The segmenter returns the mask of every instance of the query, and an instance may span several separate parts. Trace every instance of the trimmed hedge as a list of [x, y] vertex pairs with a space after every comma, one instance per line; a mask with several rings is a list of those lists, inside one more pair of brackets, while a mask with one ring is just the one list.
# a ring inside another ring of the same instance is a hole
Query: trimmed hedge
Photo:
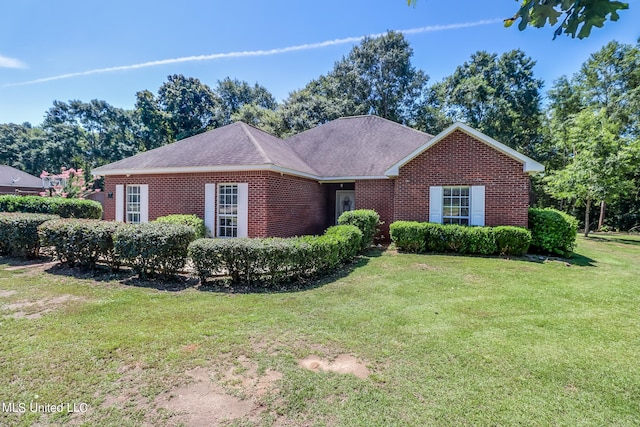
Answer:
[[577, 235], [578, 221], [577, 219], [563, 212], [550, 208], [541, 209], [539, 208], [529, 208], [529, 226], [532, 236], [531, 246], [533, 251], [537, 253], [550, 253], [562, 256], [570, 256], [574, 248]]
[[493, 231], [498, 252], [502, 255], [518, 255], [527, 253], [532, 239], [532, 235], [530, 231], [521, 227], [509, 226], [500, 226], [493, 228]]
[[189, 244], [196, 238], [193, 228], [187, 225], [156, 222], [139, 224], [124, 224], [116, 230], [113, 236], [114, 249], [124, 264], [128, 265], [142, 278], [160, 275], [167, 277], [173, 277], [185, 265]]
[[[407, 252], [418, 253], [422, 253], [427, 251], [427, 240], [431, 241], [431, 238], [427, 239], [427, 229], [430, 223], [413, 221], [395, 221], [390, 226], [390, 235], [392, 240], [396, 245], [400, 249]], [[434, 251], [430, 246], [429, 251]]]
[[40, 243], [38, 235], [38, 226], [47, 221], [58, 218], [56, 215], [29, 213], [12, 213], [0, 212], [0, 254], [33, 258], [39, 256]]
[[58, 197], [1, 195], [0, 198], [0, 212], [12, 212], [35, 213], [50, 214], [57, 215], [64, 218], [74, 218], [101, 219], [103, 212], [102, 205], [98, 202], [90, 200], [80, 199], [70, 199]]
[[373, 210], [363, 209], [358, 210], [348, 211], [341, 214], [338, 220], [338, 225], [355, 225], [362, 233], [361, 252], [368, 250], [373, 243], [376, 234], [378, 230], [378, 226], [380, 222], [380, 218], [377, 212]]
[[[503, 248], [497, 237], [499, 234], [504, 236], [503, 241], [510, 242], [508, 238], [509, 234], [509, 230], [513, 229], [515, 236], [518, 236], [520, 231], [529, 232], [521, 228], [513, 227], [503, 230], [506, 227], [463, 227], [465, 230], [464, 254], [492, 255], [498, 253], [505, 255], [510, 255], [519, 254], [516, 252], [507, 252], [505, 247], [505, 251], [503, 254]], [[519, 253], [526, 253], [526, 248], [524, 251]], [[528, 248], [528, 239], [526, 245]]]
[[40, 238], [41, 245], [53, 247], [57, 259], [70, 267], [94, 268], [99, 260], [104, 260], [114, 271], [119, 268], [120, 260], [115, 251], [113, 239], [113, 234], [125, 224], [117, 222], [106, 222], [98, 220], [78, 219], [56, 219], [41, 224], [38, 231]]
[[444, 225], [435, 223], [408, 221], [396, 221], [390, 225], [390, 232], [392, 240], [400, 250], [417, 253], [434, 252], [451, 252], [465, 254], [491, 255], [495, 254], [516, 255], [526, 253], [531, 240], [531, 235], [529, 231], [523, 228], [506, 226], [496, 227], [472, 227], [457, 225]]
[[181, 224], [191, 226], [194, 230], [196, 238], [201, 238], [206, 237], [207, 229], [205, 225], [204, 220], [195, 215], [183, 214], [174, 214], [156, 218], [155, 222], [169, 223], [176, 224]]
[[204, 284], [207, 278], [216, 274], [227, 273], [233, 283], [260, 283], [266, 286], [273, 286], [326, 272], [356, 256], [361, 246], [362, 233], [357, 227], [349, 225], [340, 225], [328, 228], [323, 236], [306, 236], [291, 238], [277, 238], [255, 239], [246, 238], [224, 239], [199, 239], [189, 244], [189, 253], [200, 281]]

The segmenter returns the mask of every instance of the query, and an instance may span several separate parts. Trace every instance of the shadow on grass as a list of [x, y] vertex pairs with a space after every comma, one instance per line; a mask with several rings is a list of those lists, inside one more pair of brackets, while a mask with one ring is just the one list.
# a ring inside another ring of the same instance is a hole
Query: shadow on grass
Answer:
[[[466, 254], [461, 254], [453, 252], [428, 252], [418, 255], [438, 255], [456, 257], [484, 258], [487, 259], [505, 259], [522, 262], [531, 262], [541, 264], [549, 262], [557, 262], [566, 264], [567, 266], [594, 267], [596, 266], [596, 261], [583, 255], [574, 252], [571, 258], [564, 258], [552, 255], [532, 254], [527, 254], [523, 256], [510, 256], [488, 255]], [[397, 252], [401, 254], [411, 254], [416, 255], [415, 253], [400, 251]]]
[[57, 263], [44, 271], [50, 274], [69, 277], [85, 280], [92, 280], [98, 282], [117, 282], [121, 285], [153, 289], [172, 292], [177, 292], [196, 287], [198, 283], [198, 279], [185, 275], [179, 275], [172, 278], [152, 278], [144, 279], [140, 278], [128, 268], [121, 268], [117, 271], [113, 271], [108, 267], [104, 265], [99, 265], [94, 269], [89, 269], [73, 268]]
[[[191, 288], [206, 292], [230, 293], [237, 294], [262, 293], [284, 293], [305, 291], [321, 287], [348, 275], [357, 268], [365, 265], [369, 262], [369, 258], [379, 257], [386, 248], [374, 248], [368, 254], [357, 259], [324, 276], [296, 281], [274, 286], [260, 283], [250, 284], [243, 283], [239, 284], [232, 284], [228, 277], [221, 277], [209, 280], [204, 284], [200, 284], [198, 278], [187, 274], [180, 274], [170, 278], [163, 277], [151, 278], [141, 278], [130, 269], [123, 267], [118, 271], [113, 271], [105, 265], [99, 265], [94, 269], [87, 269], [73, 268], [57, 263], [44, 270], [48, 274], [70, 277], [83, 280], [92, 280], [98, 282], [116, 282], [122, 285], [127, 286], [154, 289], [161, 291], [178, 292]], [[16, 259], [16, 265], [22, 265], [26, 263], [36, 265], [41, 265], [43, 260], [31, 262]], [[8, 259], [2, 258], [3, 263], [9, 263]]]
[[626, 237], [617, 235], [604, 237], [596, 236], [591, 235], [586, 238], [587, 240], [599, 242], [612, 242], [631, 245], [640, 246], [640, 239], [635, 239], [630, 237]]
[[143, 279], [136, 276], [120, 281], [120, 283], [126, 286], [155, 289], [160, 291], [177, 292], [183, 291], [190, 288], [197, 288], [199, 281], [197, 278], [185, 275], [178, 275], [171, 278], [161, 278]]
[[41, 266], [50, 263], [54, 261], [52, 257], [45, 256], [41, 256], [37, 258], [30, 258], [16, 257], [5, 255], [0, 256], [0, 264], [5, 264], [11, 267], [22, 267]]
[[597, 262], [593, 259], [583, 255], [574, 252], [570, 258], [565, 258], [551, 255], [529, 254], [519, 258], [514, 258], [514, 260], [518, 260], [537, 263], [541, 264], [551, 262], [557, 262], [565, 264], [567, 266], [594, 267], [596, 267]]
[[228, 277], [223, 277], [207, 280], [207, 282], [197, 287], [198, 290], [205, 292], [232, 294], [275, 293], [289, 293], [300, 292], [319, 288], [338, 280], [347, 276], [355, 270], [368, 264], [370, 257], [377, 257], [381, 255], [381, 251], [376, 251], [372, 250], [370, 253], [351, 262], [330, 273], [317, 278], [310, 278], [278, 285], [272, 285], [256, 283], [249, 284], [245, 283], [233, 284]]

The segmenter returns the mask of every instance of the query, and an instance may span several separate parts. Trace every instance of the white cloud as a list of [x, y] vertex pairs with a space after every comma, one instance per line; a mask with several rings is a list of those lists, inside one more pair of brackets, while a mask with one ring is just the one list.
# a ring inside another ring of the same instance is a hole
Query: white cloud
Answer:
[[17, 59], [7, 57], [0, 55], [0, 68], [27, 68], [27, 65], [21, 61]]
[[[1, 87], [8, 87], [29, 85], [83, 76], [121, 71], [125, 71], [171, 64], [202, 61], [207, 61], [219, 59], [234, 58], [269, 56], [278, 55], [292, 52], [312, 50], [336, 45], [357, 43], [368, 36], [357, 36], [324, 41], [315, 43], [297, 45], [267, 50], [240, 51], [174, 58], [146, 62], [142, 63], [89, 70], [42, 78], [23, 82], [5, 84]], [[501, 19], [491, 19], [472, 22], [430, 26], [401, 30], [395, 30], [404, 34], [417, 34], [452, 30], [494, 24], [504, 21]], [[378, 37], [385, 33], [369, 34], [368, 37]]]

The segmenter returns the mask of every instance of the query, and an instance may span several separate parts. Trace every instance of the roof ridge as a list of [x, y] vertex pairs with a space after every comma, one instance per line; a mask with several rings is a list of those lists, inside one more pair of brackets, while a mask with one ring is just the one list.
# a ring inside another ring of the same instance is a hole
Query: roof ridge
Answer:
[[262, 147], [251, 133], [247, 127], [245, 123], [240, 121], [236, 123], [240, 123], [242, 129], [254, 146], [259, 153], [263, 160], [267, 163], [273, 163], [266, 153]]

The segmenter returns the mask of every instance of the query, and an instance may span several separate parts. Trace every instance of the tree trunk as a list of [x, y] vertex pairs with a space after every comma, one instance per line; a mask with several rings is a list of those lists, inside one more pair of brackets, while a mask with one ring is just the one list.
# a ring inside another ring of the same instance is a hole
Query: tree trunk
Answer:
[[598, 224], [598, 230], [599, 230], [603, 227], [604, 223], [605, 214], [606, 208], [606, 204], [604, 200], [602, 200], [600, 206], [600, 214]]
[[588, 238], [589, 230], [590, 211], [591, 207], [591, 199], [592, 198], [588, 197], [586, 203], [585, 215], [585, 219], [584, 236]]

